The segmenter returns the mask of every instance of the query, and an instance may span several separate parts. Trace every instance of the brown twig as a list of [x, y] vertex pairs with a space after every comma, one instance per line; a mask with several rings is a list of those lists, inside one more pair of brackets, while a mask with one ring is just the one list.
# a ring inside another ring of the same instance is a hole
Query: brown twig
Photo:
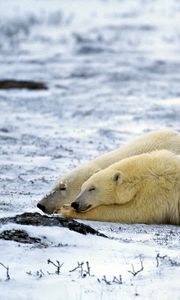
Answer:
[[141, 258], [140, 256], [140, 260], [141, 268], [139, 270], [135, 271], [134, 265], [132, 263], [132, 271], [129, 270], [128, 272], [132, 274], [134, 276], [135, 276], [144, 270], [144, 268], [143, 263]]
[[85, 266], [84, 262], [78, 263], [80, 262], [77, 262], [77, 266], [73, 269], [68, 272], [73, 272], [77, 270], [81, 271], [80, 272], [80, 276], [83, 278], [87, 276], [87, 275], [93, 277], [93, 275], [91, 275], [90, 270], [91, 269], [88, 261], [86, 261], [86, 269], [83, 268], [84, 264]]
[[111, 281], [108, 281], [105, 275], [104, 275], [102, 279], [102, 281], [104, 281], [107, 285], [111, 285]]
[[120, 274], [118, 279], [115, 275], [113, 278], [113, 282], [112, 280], [113, 283], [122, 284], [122, 277]]
[[97, 280], [100, 284], [103, 280], [107, 285], [115, 284], [119, 284], [119, 285], [123, 283], [122, 281], [122, 277], [120, 274], [118, 279], [115, 275], [113, 278], [113, 280], [107, 280], [106, 276], [104, 274], [102, 278], [102, 279], [97, 278]]
[[0, 262], [0, 265], [4, 268], [6, 269], [6, 279], [7, 281], [11, 279], [9, 273], [9, 266], [6, 267], [3, 263]]
[[159, 267], [160, 263], [159, 262], [160, 259], [165, 259], [167, 256], [168, 255], [160, 256], [160, 254], [159, 252], [156, 256], [156, 263], [157, 261], [156, 267]]
[[56, 263], [55, 263], [49, 259], [48, 259], [47, 263], [50, 264], [51, 264], [56, 267], [55, 275], [56, 274], [58, 274], [59, 276], [60, 272], [60, 271], [64, 263], [59, 264], [61, 263], [57, 260], [56, 259]]
[[84, 262], [79, 263], [78, 261], [77, 263], [77, 267], [76, 267], [68, 272], [73, 272], [79, 269], [80, 271], [80, 273], [81, 277], [85, 277], [83, 274], [83, 268]]

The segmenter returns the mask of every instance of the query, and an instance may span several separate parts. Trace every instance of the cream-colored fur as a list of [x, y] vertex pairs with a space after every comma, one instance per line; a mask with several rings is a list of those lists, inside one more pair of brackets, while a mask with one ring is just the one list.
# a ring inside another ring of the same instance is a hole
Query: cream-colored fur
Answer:
[[180, 133], [169, 129], [162, 130], [153, 132], [146, 134], [125, 146], [105, 154], [85, 164], [81, 165], [66, 175], [59, 178], [55, 186], [50, 193], [43, 198], [38, 204], [38, 207], [47, 213], [51, 213], [59, 211], [61, 207], [65, 204], [71, 203], [79, 193], [81, 188], [82, 184], [95, 173], [100, 170], [104, 169], [108, 167], [112, 164], [123, 159], [131, 156], [136, 155], [155, 150], [165, 149], [170, 150], [177, 154], [180, 154]]
[[131, 157], [114, 164], [102, 171], [92, 176], [82, 187], [81, 192], [74, 202], [79, 205], [78, 209], [83, 211], [86, 207], [90, 211], [81, 212], [77, 212], [70, 207], [64, 207], [62, 214], [67, 217], [72, 218], [106, 221], [125, 223], [141, 223], [152, 224], [167, 223], [180, 225], [180, 157], [169, 151], [165, 150], [160, 150]]

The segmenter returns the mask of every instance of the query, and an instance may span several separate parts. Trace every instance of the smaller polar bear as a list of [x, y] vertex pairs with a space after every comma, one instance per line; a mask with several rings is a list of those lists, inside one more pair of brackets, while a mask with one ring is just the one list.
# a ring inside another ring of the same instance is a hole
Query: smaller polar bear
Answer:
[[67, 217], [74, 218], [127, 223], [135, 223], [158, 224], [166, 223], [180, 225], [180, 156], [166, 150], [160, 150], [131, 157], [114, 164], [107, 168], [95, 174], [83, 184], [80, 193], [71, 205], [75, 210], [67, 206], [62, 210], [62, 214]]
[[70, 204], [76, 197], [79, 194], [82, 184], [86, 181], [95, 173], [100, 170], [102, 170], [119, 161], [132, 156], [163, 149], [169, 150], [177, 154], [180, 154], [180, 133], [170, 129], [165, 129], [153, 132], [147, 133], [128, 144], [122, 147], [112, 151], [104, 154], [89, 162], [81, 165], [67, 174], [67, 175], [62, 176], [58, 179], [57, 183], [50, 193], [43, 198], [37, 205], [40, 209], [46, 213], [50, 214], [56, 212], [60, 213], [61, 207], [65, 204]]

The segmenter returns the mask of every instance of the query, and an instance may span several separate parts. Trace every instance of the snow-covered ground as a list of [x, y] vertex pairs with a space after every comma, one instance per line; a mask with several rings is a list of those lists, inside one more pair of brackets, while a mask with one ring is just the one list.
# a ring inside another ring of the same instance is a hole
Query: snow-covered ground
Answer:
[[[25, 211], [37, 211], [36, 204], [51, 187], [57, 176], [70, 170], [80, 163], [124, 144], [144, 132], [165, 127], [169, 127], [180, 130], [180, 90], [179, 86], [180, 78], [180, 31], [179, 27], [180, 11], [180, 4], [178, 0], [160, 1], [74, 0], [61, 1], [55, 0], [7, 0], [0, 3], [0, 79], [8, 78], [38, 80], [47, 83], [49, 89], [45, 91], [32, 91], [20, 90], [0, 91], [0, 217], [11, 215]], [[9, 224], [0, 227], [0, 232], [6, 229], [23, 228], [32, 236], [39, 237], [45, 241], [46, 247], [41, 247], [0, 240], [0, 262], [9, 267], [10, 280], [6, 281], [6, 269], [0, 265], [0, 300], [9, 299], [31, 300], [48, 299], [108, 299], [180, 299], [180, 287], [179, 283], [180, 271], [179, 247], [180, 227], [111, 224], [94, 222], [87, 222], [93, 227], [107, 234], [110, 238], [80, 235], [62, 228], [31, 227]], [[91, 268], [91, 276], [81, 277], [79, 270], [68, 272], [84, 261], [83, 270], [87, 270], [87, 260]], [[59, 274], [53, 274], [57, 270], [51, 263], [47, 264], [48, 259], [64, 263]], [[113, 277], [121, 275], [122, 282], [113, 282]], [[131, 273], [133, 264], [135, 271], [143, 269], [135, 276]]]
[[[6, 282], [6, 270], [0, 267], [0, 276], [1, 280], [0, 285], [0, 299], [25, 299], [29, 300], [50, 299], [93, 299], [134, 299], [138, 296], [138, 299], [179, 299], [179, 274], [180, 270], [179, 243], [180, 228], [171, 226], [124, 225], [116, 224], [102, 224], [90, 222], [90, 224], [108, 235], [109, 239], [90, 235], [86, 236], [69, 231], [68, 229], [39, 227], [35, 228], [29, 226], [9, 225], [3, 226], [2, 230], [15, 228], [16, 229], [25, 229], [32, 236], [39, 237], [46, 242], [46, 247], [40, 247], [32, 245], [20, 245], [11, 241], [0, 241], [1, 260], [9, 269], [10, 280]], [[52, 263], [48, 264], [48, 258], [57, 265], [57, 259], [62, 266], [60, 270], [60, 274], [56, 274], [57, 268]], [[71, 271], [77, 267], [78, 262], [83, 264], [81, 273], [81, 268]], [[87, 274], [87, 261], [90, 267], [90, 273]]]

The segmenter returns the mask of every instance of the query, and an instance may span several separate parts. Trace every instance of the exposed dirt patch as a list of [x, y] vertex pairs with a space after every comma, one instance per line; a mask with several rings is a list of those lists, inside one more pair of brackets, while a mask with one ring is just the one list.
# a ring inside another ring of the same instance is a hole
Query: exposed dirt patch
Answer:
[[0, 233], [0, 239], [9, 240], [22, 243], [35, 244], [41, 244], [41, 239], [39, 238], [34, 237], [30, 237], [26, 231], [24, 230], [17, 230], [13, 229], [11, 230], [6, 230]]
[[[91, 234], [104, 237], [108, 237], [107, 236], [91, 227], [91, 226], [83, 224], [73, 220], [64, 219], [64, 218], [57, 216], [51, 216], [51, 217], [37, 213], [23, 213], [23, 214], [12, 217], [4, 218], [0, 219], [0, 224], [14, 223], [23, 225], [44, 226], [56, 226], [69, 228], [70, 230], [78, 232], [78, 233], [86, 235], [87, 234]], [[31, 243], [36, 242], [34, 243], [40, 242], [40, 239], [34, 238], [29, 237], [27, 233], [23, 230], [5, 230], [7, 231], [3, 231], [0, 235], [0, 238], [5, 239], [16, 241], [24, 243], [25, 241]]]
[[17, 80], [11, 79], [13, 80], [0, 80], [0, 89], [21, 89], [38, 90], [43, 90], [48, 89], [48, 88], [46, 84], [42, 82], [29, 81], [21, 80]]

